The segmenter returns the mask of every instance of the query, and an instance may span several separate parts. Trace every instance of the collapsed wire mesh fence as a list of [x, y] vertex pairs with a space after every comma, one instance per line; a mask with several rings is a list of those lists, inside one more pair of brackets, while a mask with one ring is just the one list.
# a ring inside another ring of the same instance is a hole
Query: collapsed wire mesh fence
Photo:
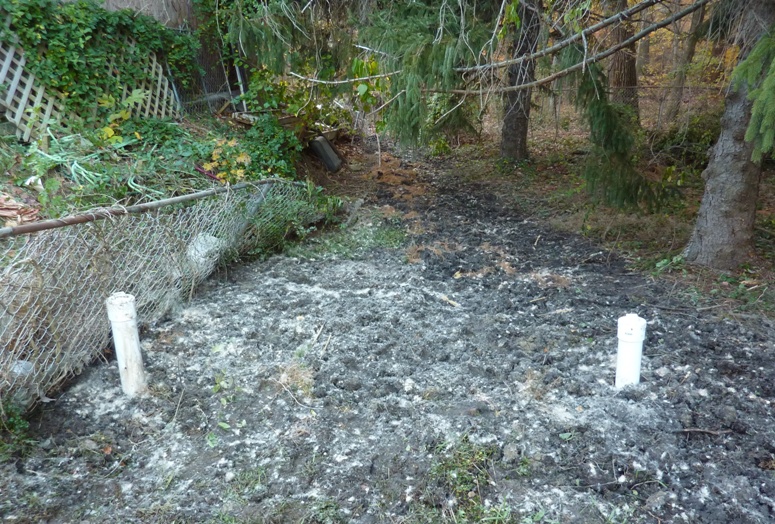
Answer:
[[312, 221], [316, 215], [313, 198], [306, 185], [282, 180], [268, 180], [201, 198], [186, 205], [171, 205], [154, 212], [108, 216], [100, 220], [0, 240], [0, 349], [0, 409], [11, 404], [27, 407], [40, 400], [99, 356], [109, 343], [110, 327], [103, 303], [112, 293], [120, 291], [136, 295], [139, 322], [156, 322], [176, 304], [188, 298], [196, 286], [214, 270], [219, 262], [242, 253], [271, 249], [279, 243], [293, 225]]

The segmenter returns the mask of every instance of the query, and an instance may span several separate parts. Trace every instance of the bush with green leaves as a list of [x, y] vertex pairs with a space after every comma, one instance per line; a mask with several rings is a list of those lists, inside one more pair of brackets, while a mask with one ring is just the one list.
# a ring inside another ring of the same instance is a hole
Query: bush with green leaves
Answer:
[[244, 101], [249, 111], [258, 114], [271, 113], [276, 116], [291, 115], [297, 119], [290, 127], [296, 132], [319, 128], [321, 124], [332, 127], [343, 127], [347, 121], [346, 113], [342, 108], [331, 102], [334, 94], [329, 86], [311, 84], [307, 81], [301, 79], [279, 75], [262, 66], [252, 71], [246, 92], [238, 98]]
[[717, 140], [721, 130], [721, 116], [719, 110], [713, 110], [694, 115], [685, 123], [672, 126], [665, 132], [652, 137], [652, 150], [658, 155], [665, 158], [666, 162], [681, 169], [702, 170], [708, 163], [710, 150]]
[[260, 180], [272, 177], [296, 178], [295, 163], [302, 149], [301, 143], [295, 133], [282, 127], [272, 113], [264, 113], [257, 116], [253, 125], [245, 133], [229, 138], [218, 138], [213, 140], [213, 146], [203, 167], [221, 181], [231, 183]]
[[4, 462], [16, 456], [23, 455], [29, 449], [33, 442], [28, 435], [29, 425], [23, 408], [17, 405], [11, 404], [4, 405], [0, 404], [0, 463]]

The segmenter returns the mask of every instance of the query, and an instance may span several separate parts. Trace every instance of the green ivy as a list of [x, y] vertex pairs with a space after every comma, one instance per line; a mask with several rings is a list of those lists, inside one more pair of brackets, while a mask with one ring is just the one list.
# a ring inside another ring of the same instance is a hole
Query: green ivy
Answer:
[[[147, 78], [147, 72], [139, 65], [145, 62], [149, 53], [154, 52], [159, 60], [166, 60], [172, 76], [185, 85], [196, 69], [194, 54], [198, 44], [192, 36], [172, 31], [150, 17], [126, 10], [112, 12], [104, 9], [92, 0], [80, 0], [70, 3], [61, 3], [56, 0], [6, 0], [0, 8], [2, 20], [10, 14], [10, 27], [0, 29], [0, 43], [13, 44], [16, 38], [24, 50], [28, 68], [45, 87], [60, 91], [65, 108], [88, 119], [99, 116], [97, 99], [109, 95], [120, 95], [125, 82], [131, 86]], [[133, 39], [137, 45], [127, 45], [127, 38]]]

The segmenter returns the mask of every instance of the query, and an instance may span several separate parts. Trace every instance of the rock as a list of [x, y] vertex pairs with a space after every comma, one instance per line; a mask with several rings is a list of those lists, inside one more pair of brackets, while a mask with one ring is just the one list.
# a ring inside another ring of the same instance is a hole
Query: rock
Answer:
[[738, 417], [736, 409], [732, 406], [728, 405], [724, 405], [718, 409], [717, 414], [722, 423], [728, 426], [733, 424], [737, 419]]
[[668, 493], [664, 491], [659, 491], [649, 496], [645, 503], [647, 508], [653, 511], [657, 510], [664, 506], [668, 499]]
[[520, 461], [522, 457], [522, 453], [515, 443], [509, 443], [504, 446], [503, 451], [503, 460], [507, 463], [516, 463]]

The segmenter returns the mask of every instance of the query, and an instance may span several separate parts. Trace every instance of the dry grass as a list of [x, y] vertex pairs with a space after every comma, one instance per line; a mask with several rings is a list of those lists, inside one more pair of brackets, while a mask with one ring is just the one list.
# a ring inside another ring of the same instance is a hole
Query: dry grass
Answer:
[[281, 387], [296, 395], [301, 395], [307, 398], [311, 396], [314, 384], [314, 373], [312, 369], [296, 361], [290, 363], [282, 369], [276, 381]]

